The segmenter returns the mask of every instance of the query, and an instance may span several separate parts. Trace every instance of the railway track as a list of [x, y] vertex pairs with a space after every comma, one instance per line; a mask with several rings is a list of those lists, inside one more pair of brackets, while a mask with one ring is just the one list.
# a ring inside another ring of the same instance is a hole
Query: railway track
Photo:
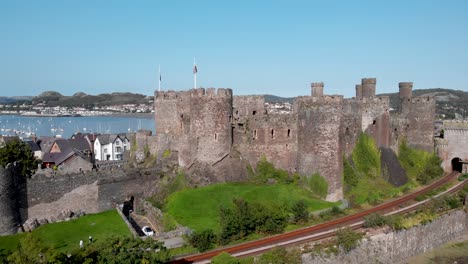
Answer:
[[[199, 254], [181, 257], [170, 263], [209, 263], [209, 260], [222, 252], [227, 252], [236, 257], [254, 255], [264, 252], [276, 246], [283, 246], [297, 244], [321, 239], [333, 236], [337, 230], [344, 226], [349, 226], [355, 229], [362, 227], [364, 222], [363, 217], [373, 213], [389, 214], [404, 213], [414, 210], [419, 206], [428, 201], [423, 201], [401, 208], [405, 204], [413, 200], [417, 197], [429, 191], [440, 187], [458, 175], [458, 172], [452, 172], [442, 178], [423, 188], [412, 193], [363, 211], [327, 222], [281, 234], [253, 241], [248, 242], [233, 246], [215, 249], [215, 250]], [[455, 192], [462, 188], [465, 181], [443, 193]]]

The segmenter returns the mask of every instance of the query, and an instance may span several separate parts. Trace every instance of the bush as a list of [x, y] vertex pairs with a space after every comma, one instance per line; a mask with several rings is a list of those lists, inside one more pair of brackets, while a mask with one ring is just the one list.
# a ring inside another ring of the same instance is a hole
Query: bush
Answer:
[[354, 231], [350, 228], [345, 228], [338, 231], [337, 232], [337, 246], [341, 248], [346, 252], [348, 252], [356, 248], [359, 244], [363, 236], [363, 233], [358, 232]]
[[373, 139], [368, 135], [364, 133], [361, 133], [357, 142], [354, 148], [351, 156], [355, 167], [358, 171], [369, 177], [376, 177], [380, 176], [381, 171], [380, 152], [375, 143]]
[[381, 227], [387, 224], [387, 218], [384, 216], [377, 213], [373, 213], [369, 215], [365, 217], [364, 216], [365, 224], [364, 222], [364, 227]]
[[346, 157], [344, 157], [343, 160], [343, 167], [344, 181], [347, 188], [349, 188], [356, 187], [358, 183], [359, 179], [359, 177], [358, 177], [350, 163]]
[[309, 213], [307, 209], [307, 205], [305, 201], [304, 200], [300, 200], [293, 204], [293, 205], [291, 209], [293, 214], [293, 221], [296, 223], [302, 222], [306, 222], [309, 218]]
[[312, 193], [318, 198], [325, 198], [328, 192], [328, 184], [324, 177], [317, 173], [314, 173], [308, 180], [308, 186]]
[[242, 199], [234, 199], [234, 208], [221, 207], [219, 211], [221, 230], [219, 237], [219, 242], [222, 244], [226, 244], [235, 239], [243, 238], [251, 233], [258, 232], [270, 234], [281, 232], [286, 227], [287, 221], [287, 216], [283, 208], [273, 207], [269, 207], [262, 204], [256, 203], [249, 204], [249, 203]]
[[200, 232], [195, 232], [190, 236], [189, 241], [192, 246], [196, 248], [201, 252], [203, 252], [207, 250], [212, 248], [215, 241], [215, 237], [216, 237], [213, 231], [214, 230], [208, 229], [210, 230], [204, 230]]
[[290, 183], [292, 180], [289, 176], [288, 172], [284, 170], [275, 168], [274, 165], [266, 160], [266, 157], [262, 157], [260, 161], [257, 164], [256, 168], [256, 172], [255, 173], [251, 167], [249, 171], [251, 175], [250, 176], [252, 181], [258, 183], [267, 183], [269, 179], [272, 179], [278, 182], [285, 183]]

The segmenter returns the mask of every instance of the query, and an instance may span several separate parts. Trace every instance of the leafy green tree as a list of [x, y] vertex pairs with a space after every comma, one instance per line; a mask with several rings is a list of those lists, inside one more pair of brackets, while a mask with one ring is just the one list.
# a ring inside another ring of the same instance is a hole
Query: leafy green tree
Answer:
[[294, 219], [293, 219], [295, 223], [302, 222], [306, 222], [309, 218], [309, 214], [306, 202], [302, 199], [294, 203], [291, 209], [293, 214]]
[[30, 176], [37, 168], [39, 162], [34, 156], [29, 146], [25, 143], [19, 140], [12, 140], [5, 144], [5, 146], [0, 148], [0, 165], [5, 167], [7, 164], [16, 162], [19, 166], [21, 175], [26, 176]]
[[16, 263], [20, 264], [25, 263], [53, 263], [60, 262], [59, 259], [64, 256], [59, 254], [51, 248], [47, 246], [37, 237], [30, 233], [26, 233], [25, 236], [20, 239], [18, 247], [14, 252], [7, 257], [8, 263]]
[[285, 227], [287, 223], [287, 216], [284, 208], [272, 206], [270, 207], [262, 204], [256, 203], [251, 204], [242, 199], [233, 199], [234, 208], [220, 207], [220, 220], [221, 230], [219, 236], [219, 242], [222, 244], [227, 244], [232, 240], [242, 238], [252, 233], [257, 232], [271, 234], [281, 232]]
[[213, 231], [214, 230], [209, 229], [208, 230], [204, 230], [200, 232], [195, 232], [191, 235], [189, 240], [191, 245], [196, 248], [201, 252], [203, 252], [212, 248], [216, 239], [216, 237]]
[[75, 263], [108, 263], [115, 264], [120, 263], [125, 264], [148, 263], [167, 263], [170, 259], [170, 254], [164, 247], [162, 243], [151, 239], [144, 240], [126, 237], [124, 238], [120, 237], [118, 238], [112, 238], [108, 240], [97, 243], [93, 243], [84, 247], [84, 249], [78, 249], [72, 253], [70, 257], [66, 259], [66, 262]]

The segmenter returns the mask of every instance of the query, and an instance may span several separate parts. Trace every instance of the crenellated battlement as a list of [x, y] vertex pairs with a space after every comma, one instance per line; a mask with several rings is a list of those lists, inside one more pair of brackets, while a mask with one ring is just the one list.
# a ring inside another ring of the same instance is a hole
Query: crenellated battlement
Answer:
[[444, 130], [468, 130], [468, 121], [459, 121], [449, 120], [445, 120], [443, 123]]
[[177, 99], [179, 96], [181, 92], [173, 91], [174, 90], [169, 90], [167, 91], [156, 91], [155, 94], [155, 98], [156, 100], [160, 99]]
[[297, 105], [302, 106], [311, 105], [309, 106], [316, 105], [332, 105], [336, 104], [337, 105], [342, 103], [344, 99], [345, 98], [341, 95], [325, 95], [320, 97], [308, 96], [300, 96], [295, 98], [294, 100], [294, 104]]
[[198, 88], [190, 90], [191, 96], [192, 98], [199, 97], [205, 97], [214, 98], [212, 97], [227, 98], [232, 97], [232, 90], [228, 88], [217, 88], [219, 89], [213, 88]]

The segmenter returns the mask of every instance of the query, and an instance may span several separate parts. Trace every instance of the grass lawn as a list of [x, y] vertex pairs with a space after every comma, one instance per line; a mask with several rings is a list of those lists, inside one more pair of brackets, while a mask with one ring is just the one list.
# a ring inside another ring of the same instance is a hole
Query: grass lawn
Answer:
[[176, 219], [178, 223], [199, 231], [206, 229], [212, 229], [216, 232], [219, 231], [218, 214], [219, 207], [223, 205], [232, 206], [232, 200], [238, 196], [250, 202], [257, 202], [265, 204], [284, 205], [291, 207], [293, 203], [301, 199], [305, 200], [310, 211], [319, 210], [337, 205], [340, 203], [333, 203], [320, 200], [311, 197], [310, 192], [290, 184], [258, 185], [246, 183], [223, 183], [195, 189], [188, 189], [174, 193], [169, 196], [166, 211]]
[[[87, 215], [71, 221], [49, 224], [41, 226], [33, 231], [33, 235], [37, 236], [45, 243], [62, 252], [66, 252], [79, 247], [79, 241], [82, 240], [86, 243], [88, 243], [88, 237], [91, 235], [94, 241], [100, 241], [105, 240], [113, 236], [132, 236], [126, 225], [116, 210], [110, 210], [100, 213]], [[22, 234], [0, 237], [0, 250], [14, 250], [17, 246]]]

